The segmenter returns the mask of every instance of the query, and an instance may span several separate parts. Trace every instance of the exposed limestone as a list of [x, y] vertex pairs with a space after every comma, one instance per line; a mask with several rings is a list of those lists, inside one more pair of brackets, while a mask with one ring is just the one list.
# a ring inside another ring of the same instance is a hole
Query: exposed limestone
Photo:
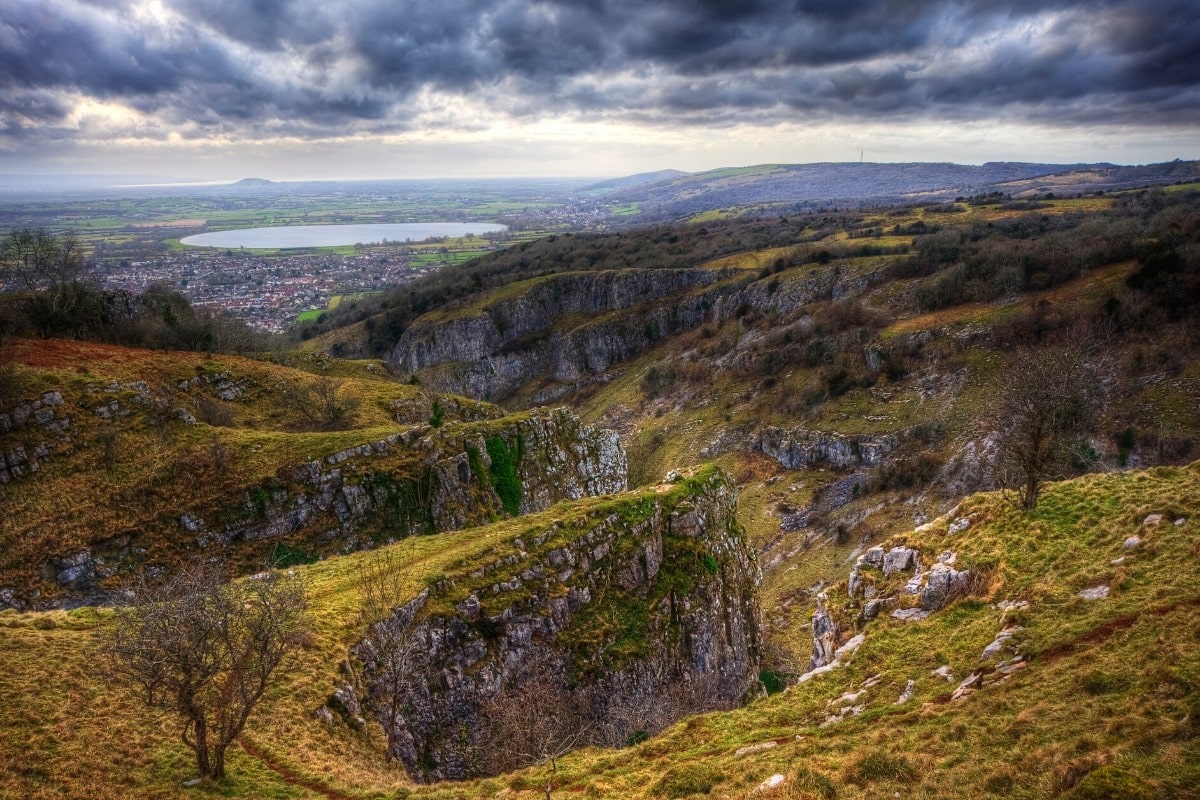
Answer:
[[180, 523], [190, 532], [198, 533], [202, 545], [274, 538], [296, 533], [324, 520], [322, 530], [336, 529], [335, 536], [350, 540], [356, 528], [373, 513], [389, 511], [399, 484], [385, 483], [377, 476], [368, 482], [354, 472], [370, 472], [370, 461], [403, 447], [417, 452], [424, 471], [411, 477], [415, 500], [425, 507], [403, 507], [388, 520], [393, 535], [402, 536], [427, 526], [435, 530], [454, 530], [501, 513], [501, 501], [487, 473], [492, 467], [486, 440], [499, 436], [514, 453], [514, 470], [520, 483], [520, 514], [542, 510], [559, 501], [613, 493], [625, 489], [627, 468], [623, 450], [615, 434], [583, 426], [569, 410], [558, 409], [517, 416], [506, 426], [502, 420], [482, 431], [468, 426], [440, 429], [417, 429], [339, 451], [297, 467], [279, 470], [285, 482], [268, 491], [256, 490], [246, 502], [246, 518], [212, 530], [197, 513], [185, 514]]
[[845, 435], [835, 432], [812, 430], [803, 428], [783, 429], [773, 426], [767, 426], [756, 432], [750, 439], [750, 449], [771, 456], [787, 469], [800, 469], [825, 463], [840, 470], [863, 465], [869, 467], [881, 463], [888, 454], [898, 446], [900, 439], [897, 435]]
[[[487, 562], [465, 566], [401, 609], [385, 624], [399, 628], [415, 645], [411, 673], [419, 679], [402, 682], [399, 719], [379, 711], [380, 722], [393, 729], [394, 753], [418, 781], [471, 777], [484, 771], [480, 750], [486, 746], [488, 704], [509, 686], [532, 678], [530, 664], [538, 663], [538, 679], [572, 691], [596, 721], [594, 742], [623, 743], [631, 713], [641, 722], [674, 697], [690, 698], [676, 709], [677, 715], [739, 701], [756, 684], [761, 645], [757, 605], [758, 569], [736, 519], [736, 490], [730, 477], [714, 471], [686, 481], [665, 492], [631, 497], [588, 517], [562, 519], [499, 548]], [[356, 649], [376, 708], [392, 707], [369, 640]], [[641, 620], [633, 639], [608, 620], [634, 614]]]
[[745, 746], [737, 749], [734, 754], [734, 758], [742, 758], [748, 755], [772, 749], [776, 747], [778, 743], [774, 741], [767, 741], [761, 743]]
[[804, 683], [819, 675], [832, 671], [843, 664], [865, 641], [865, 634], [860, 633], [845, 642], [842, 646], [838, 647], [831, 662], [811, 669], [797, 678], [797, 683]]
[[840, 634], [840, 629], [836, 622], [828, 612], [825, 603], [826, 597], [823, 593], [817, 596], [817, 603], [812, 618], [812, 629], [813, 649], [809, 665], [809, 671], [834, 663]]
[[1011, 641], [1015, 634], [1024, 629], [1020, 626], [1010, 626], [1004, 628], [996, 634], [995, 639], [983, 651], [981, 655], [981, 661], [986, 661], [994, 659], [1004, 651], [1013, 649]]
[[1079, 591], [1078, 596], [1086, 600], [1096, 600], [1108, 598], [1111, 588], [1107, 585], [1100, 585]]
[[647, 349], [664, 336], [701, 325], [713, 300], [699, 290], [734, 274], [729, 271], [699, 269], [679, 270], [632, 269], [561, 274], [525, 281], [475, 307], [444, 311], [419, 319], [402, 336], [389, 358], [399, 371], [421, 373], [424, 384], [436, 389], [486, 399], [502, 398], [539, 376], [568, 383], [605, 372], [615, 363]]
[[920, 566], [920, 554], [916, 549], [899, 546], [887, 552], [884, 556], [882, 570], [885, 576]]

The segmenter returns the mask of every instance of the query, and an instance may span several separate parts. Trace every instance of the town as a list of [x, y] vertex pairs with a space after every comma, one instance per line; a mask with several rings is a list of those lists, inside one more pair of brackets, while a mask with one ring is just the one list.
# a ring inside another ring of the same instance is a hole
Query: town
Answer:
[[438, 262], [419, 258], [408, 248], [373, 248], [354, 255], [312, 253], [265, 256], [230, 250], [195, 249], [158, 256], [145, 260], [90, 265], [90, 276], [101, 288], [139, 292], [155, 284], [179, 291], [195, 306], [216, 308], [230, 312], [260, 330], [277, 334], [288, 329], [303, 312], [325, 309], [335, 296], [369, 293], [416, 279], [439, 266]]

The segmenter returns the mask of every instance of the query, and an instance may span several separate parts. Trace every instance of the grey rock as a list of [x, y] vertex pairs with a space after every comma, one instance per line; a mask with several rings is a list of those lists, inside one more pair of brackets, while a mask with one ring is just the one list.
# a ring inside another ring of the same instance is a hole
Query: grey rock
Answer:
[[1156, 514], [1151, 514], [1145, 517], [1142, 523], [1143, 527], [1154, 527], [1160, 525], [1164, 519], [1164, 515], [1160, 513], [1154, 513]]
[[942, 608], [951, 600], [966, 593], [969, 589], [971, 576], [969, 571], [960, 571], [945, 563], [938, 563], [933, 566], [927, 574], [925, 587], [920, 591], [920, 604], [923, 609], [934, 611]]
[[983, 686], [983, 677], [981, 672], [974, 672], [961, 682], [952, 694], [951, 701], [956, 702], [961, 700]]
[[1004, 651], [1011, 648], [1012, 644], [1011, 640], [1017, 632], [1024, 629], [1020, 626], [1008, 626], [997, 633], [994, 639], [983, 651], [981, 655], [981, 661], [986, 661], [994, 659]]
[[1099, 585], [1099, 586], [1087, 588], [1079, 592], [1078, 596], [1087, 600], [1095, 600], [1107, 598], [1110, 591], [1110, 587], [1106, 585]]
[[831, 664], [834, 660], [840, 634], [839, 626], [829, 613], [825, 605], [825, 596], [822, 594], [817, 596], [817, 603], [812, 618], [812, 629], [813, 649], [809, 665], [809, 671], [817, 668]]
[[1129, 550], [1134, 549], [1139, 546], [1142, 540], [1140, 536], [1134, 535], [1127, 538], [1123, 543], [1123, 548]]
[[796, 428], [785, 430], [770, 425], [761, 429], [751, 438], [750, 449], [771, 456], [787, 469], [800, 469], [824, 463], [839, 469], [861, 466], [869, 467], [879, 464], [898, 445], [900, 438], [894, 435], [845, 435], [834, 432]]
[[904, 609], [897, 609], [890, 612], [892, 617], [903, 622], [914, 622], [921, 621], [929, 617], [932, 612], [919, 608], [908, 608]]
[[902, 546], [898, 546], [887, 552], [884, 557], [882, 567], [884, 575], [889, 575], [919, 566], [920, 560], [919, 550]]
[[[710, 300], [704, 288], [729, 275], [728, 271], [701, 269], [679, 270], [633, 269], [557, 275], [527, 284], [520, 294], [493, 299], [482, 309], [457, 316], [419, 319], [404, 332], [389, 358], [400, 373], [422, 373], [422, 384], [438, 390], [480, 398], [501, 399], [537, 377], [568, 384], [607, 372], [612, 365], [652, 346], [661, 336], [697, 327], [706, 319]], [[568, 329], [555, 328], [557, 321], [572, 316], [583, 321]], [[643, 304], [655, 300], [659, 301], [650, 309]]]
[[[502, 546], [488, 563], [473, 565], [463, 576], [451, 575], [400, 610], [381, 629], [410, 639], [415, 653], [409, 671], [415, 677], [398, 689], [384, 678], [370, 638], [356, 647], [370, 704], [382, 724], [392, 726], [393, 756], [402, 761], [417, 781], [472, 777], [484, 769], [472, 755], [485, 734], [486, 707], [505, 687], [526, 680], [534, 663], [545, 680], [578, 687], [592, 722], [593, 744], [622, 744], [630, 732], [623, 709], [654, 708], [657, 716], [638, 720], [639, 729], [656, 731], [683, 714], [736, 702], [757, 685], [761, 640], [756, 590], [759, 577], [753, 554], [736, 523], [736, 489], [729, 477], [718, 474], [689, 497], [690, 509], [657, 507], [632, 522], [615, 513], [590, 522], [591, 527], [562, 544], [557, 524], [522, 534], [522, 546]], [[569, 635], [592, 612], [592, 605], [622, 596], [657, 597], [637, 652], [614, 659], [601, 642], [595, 652], [573, 653]], [[685, 596], [663, 591], [663, 570], [654, 568], [649, 560], [678, 558], [696, 546], [712, 554], [719, 566], [715, 573], [696, 563], [693, 589]], [[500, 594], [480, 598], [492, 615], [475, 619], [477, 605], [469, 600], [447, 613], [427, 601], [467, 580], [481, 582], [488, 575]], [[565, 586], [549, 560], [551, 553], [560, 565], [577, 565]], [[400, 691], [401, 719], [389, 718], [390, 691]], [[695, 706], [669, 700], [695, 691]], [[532, 576], [516, 582], [520, 592], [509, 592], [516, 575]], [[611, 544], [599, 558], [594, 555], [602, 541]], [[558, 545], [538, 549], [553, 539]]]
[[869, 621], [875, 619], [878, 615], [897, 603], [895, 598], [877, 598], [868, 601], [864, 607], [862, 614], [864, 621]]

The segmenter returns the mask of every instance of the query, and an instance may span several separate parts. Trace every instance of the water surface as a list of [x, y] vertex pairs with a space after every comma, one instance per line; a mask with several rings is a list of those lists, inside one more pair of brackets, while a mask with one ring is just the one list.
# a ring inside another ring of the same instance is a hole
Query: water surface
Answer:
[[459, 223], [455, 222], [431, 222], [427, 223], [414, 223], [276, 226], [211, 232], [185, 237], [181, 241], [185, 245], [225, 248], [254, 248], [275, 249], [324, 247], [376, 243], [386, 240], [394, 242], [412, 241], [417, 242], [436, 237], [448, 237], [453, 238], [507, 230], [505, 225], [492, 222]]

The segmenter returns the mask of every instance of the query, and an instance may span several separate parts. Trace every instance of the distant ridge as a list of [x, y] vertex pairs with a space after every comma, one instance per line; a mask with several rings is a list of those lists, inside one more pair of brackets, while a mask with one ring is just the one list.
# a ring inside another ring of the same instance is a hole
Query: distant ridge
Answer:
[[656, 183], [686, 176], [691, 173], [673, 169], [655, 171], [635, 174], [599, 182], [583, 188], [583, 192], [608, 192]]
[[637, 181], [612, 191], [609, 198], [639, 204], [643, 219], [684, 217], [701, 212], [721, 209], [785, 205], [798, 211], [823, 206], [858, 206], [905, 202], [943, 202], [959, 197], [999, 191], [1011, 194], [1041, 192], [1075, 193], [1200, 180], [1200, 162], [1177, 161], [1164, 164], [1140, 166], [1119, 166], [1111, 164], [1055, 164], [1012, 162], [989, 162], [978, 166], [947, 163], [859, 163], [767, 164], [725, 168], [667, 178], [656, 182]]
[[229, 185], [229, 188], [255, 188], [276, 187], [282, 185], [278, 182], [261, 178], [247, 177]]

